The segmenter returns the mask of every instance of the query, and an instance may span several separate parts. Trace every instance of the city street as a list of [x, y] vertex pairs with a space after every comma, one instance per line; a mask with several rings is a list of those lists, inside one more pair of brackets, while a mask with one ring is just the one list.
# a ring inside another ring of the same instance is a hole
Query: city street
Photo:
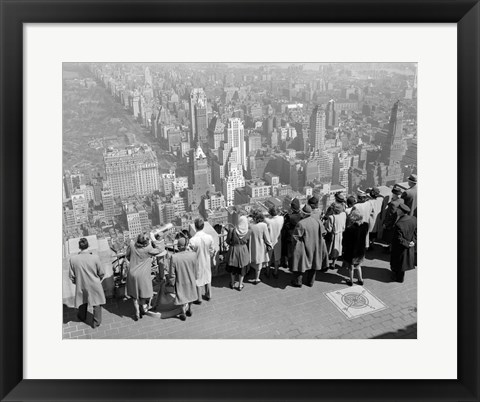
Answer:
[[[313, 288], [305, 286], [299, 289], [289, 286], [291, 275], [286, 271], [282, 271], [278, 279], [262, 277], [263, 282], [255, 286], [247, 282], [242, 292], [228, 288], [230, 278], [227, 274], [213, 279], [213, 298], [193, 307], [193, 316], [184, 322], [177, 318], [162, 319], [146, 316], [137, 322], [133, 320], [134, 310], [132, 300], [108, 299], [103, 312], [103, 324], [96, 330], [78, 320], [76, 309], [63, 305], [63, 339], [112, 338], [116, 339], [133, 338], [223, 339], [253, 339], [349, 338], [353, 339], [378, 338], [417, 338], [417, 270], [409, 271], [403, 284], [390, 281], [388, 255], [377, 245], [375, 250], [368, 252], [363, 268], [364, 288], [386, 305], [385, 309], [349, 320], [324, 294], [348, 288], [344, 281], [347, 276], [346, 269], [330, 270], [326, 273], [317, 272], [317, 280]], [[93, 316], [89, 315], [88, 321], [89, 325]], [[342, 262], [336, 262], [339, 268]]]

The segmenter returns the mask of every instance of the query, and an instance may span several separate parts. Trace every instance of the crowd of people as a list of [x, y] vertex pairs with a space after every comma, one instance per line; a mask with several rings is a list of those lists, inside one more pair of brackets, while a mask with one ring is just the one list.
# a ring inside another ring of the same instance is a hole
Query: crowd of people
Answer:
[[[229, 247], [224, 259], [226, 270], [230, 275], [229, 288], [243, 291], [245, 277], [252, 271], [253, 276], [249, 283], [256, 285], [262, 281], [261, 276], [279, 278], [279, 267], [287, 268], [292, 274], [291, 286], [299, 288], [304, 285], [312, 287], [316, 279], [316, 272], [338, 269], [337, 261], [341, 258], [343, 268], [348, 269], [349, 275], [345, 280], [347, 285], [353, 286], [355, 271], [359, 285], [363, 285], [362, 265], [368, 249], [373, 246], [380, 233], [385, 250], [390, 253], [390, 265], [393, 281], [403, 282], [406, 271], [414, 269], [416, 265], [417, 233], [417, 176], [412, 174], [408, 179], [410, 188], [404, 191], [398, 186], [393, 186], [391, 199], [387, 202], [376, 187], [347, 198], [341, 193], [335, 194], [335, 200], [323, 213], [319, 208], [319, 199], [315, 196], [310, 197], [302, 208], [299, 199], [293, 199], [288, 213], [284, 214], [276, 207], [270, 208], [268, 217], [259, 210], [254, 210], [248, 215], [241, 215], [228, 231], [226, 241]], [[162, 317], [176, 316], [183, 320], [193, 315], [192, 304], [201, 304], [203, 300], [209, 301], [212, 296], [212, 267], [217, 252], [213, 237], [204, 230], [205, 222], [201, 217], [194, 221], [195, 231], [192, 237], [185, 235], [177, 239], [174, 253], [166, 259], [167, 251], [161, 247], [159, 241], [153, 241], [148, 233], [142, 233], [128, 247], [126, 255], [129, 262], [126, 285], [127, 294], [133, 301], [135, 321], [140, 320], [146, 314], [158, 314]], [[93, 328], [101, 324], [101, 305], [105, 303], [105, 297], [101, 283], [104, 273], [98, 256], [88, 252], [88, 240], [82, 237], [79, 242], [80, 252], [70, 259], [70, 278], [76, 287], [75, 302], [80, 320], [86, 321], [87, 305], [93, 306], [94, 317]], [[160, 288], [154, 306], [151, 301], [154, 294], [151, 273], [151, 257], [159, 258], [160, 264]]]

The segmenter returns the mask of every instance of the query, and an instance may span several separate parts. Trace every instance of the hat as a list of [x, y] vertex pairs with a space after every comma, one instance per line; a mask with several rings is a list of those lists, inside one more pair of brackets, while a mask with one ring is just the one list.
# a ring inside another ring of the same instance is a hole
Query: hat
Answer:
[[373, 197], [378, 197], [376, 196], [380, 195], [380, 191], [377, 187], [373, 187], [370, 192], [370, 195]]
[[308, 205], [310, 205], [312, 209], [314, 209], [318, 208], [318, 205], [319, 201], [317, 197], [316, 196], [312, 196], [308, 201]]
[[412, 210], [405, 204], [403, 203], [401, 204], [397, 207], [403, 211], [403, 212], [408, 213]]
[[296, 198], [294, 198], [291, 203], [291, 207], [293, 211], [298, 212], [300, 209], [300, 201]]
[[338, 202], [345, 202], [346, 200], [345, 201], [345, 196], [341, 193], [336, 193], [335, 196], [335, 200]]
[[416, 183], [417, 183], [417, 176], [416, 174], [412, 174], [408, 177], [408, 181], [410, 181]]
[[177, 247], [179, 248], [183, 248], [185, 247], [187, 242], [186, 238], [182, 237], [180, 237], [179, 239], [178, 237], [177, 243]]
[[402, 193], [401, 189], [397, 187], [395, 187], [391, 190], [392, 194], [399, 195]]
[[307, 204], [302, 208], [302, 212], [306, 215], [310, 215], [312, 212], [312, 208]]

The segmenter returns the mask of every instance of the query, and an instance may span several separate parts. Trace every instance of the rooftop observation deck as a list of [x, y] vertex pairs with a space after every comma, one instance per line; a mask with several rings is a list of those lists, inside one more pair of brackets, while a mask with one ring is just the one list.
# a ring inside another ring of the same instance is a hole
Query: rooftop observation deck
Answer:
[[[386, 305], [385, 309], [351, 319], [347, 318], [327, 297], [325, 293], [349, 288], [344, 280], [348, 275], [347, 270], [341, 268], [341, 261], [337, 262], [337, 269], [317, 273], [314, 287], [292, 288], [289, 284], [292, 277], [288, 270], [282, 268], [278, 279], [261, 277], [263, 282], [257, 285], [250, 284], [246, 278], [243, 292], [229, 289], [230, 275], [221, 274], [213, 277], [212, 286], [212, 300], [193, 306], [193, 316], [184, 322], [176, 318], [163, 319], [147, 316], [137, 322], [133, 320], [134, 312], [133, 301], [114, 297], [112, 290], [106, 291], [107, 303], [104, 308], [102, 325], [96, 330], [76, 318], [77, 311], [73, 307], [73, 287], [68, 280], [68, 258], [63, 261], [63, 339], [108, 338], [122, 339], [127, 338], [178, 338], [183, 339], [228, 338], [232, 339], [313, 338], [417, 338], [417, 270], [407, 271], [404, 284], [390, 282], [389, 257], [381, 245], [375, 245], [368, 253], [363, 266], [364, 288]], [[107, 272], [107, 278], [104, 282], [105, 289], [113, 289], [113, 283], [111, 263], [115, 258], [111, 251], [98, 251]]]

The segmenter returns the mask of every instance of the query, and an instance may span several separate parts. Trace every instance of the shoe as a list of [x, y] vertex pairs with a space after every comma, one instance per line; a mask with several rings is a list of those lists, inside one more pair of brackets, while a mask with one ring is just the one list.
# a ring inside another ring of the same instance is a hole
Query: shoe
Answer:
[[243, 283], [241, 286], [237, 287], [238, 292], [239, 291], [243, 291], [242, 290], [244, 287]]
[[319, 271], [322, 272], [327, 272], [330, 268], [331, 267], [326, 267], [324, 268], [323, 268]]
[[357, 284], [362, 285], [364, 284], [364, 281], [362, 280], [358, 280]]
[[186, 315], [187, 317], [191, 317], [192, 316], [192, 312], [190, 309], [186, 311]]
[[302, 286], [302, 284], [300, 284], [292, 280], [290, 283], [291, 286], [294, 287], [301, 288]]
[[181, 314], [178, 316], [181, 321], [186, 321], [186, 316], [185, 314]]
[[139, 319], [139, 315], [135, 314], [134, 319], [133, 317], [134, 321], [138, 321]]
[[201, 300], [197, 300], [193, 302], [193, 304], [200, 305], [202, 304], [202, 301]]
[[349, 280], [346, 280], [346, 284], [349, 286], [353, 286], [353, 282]]
[[230, 283], [229, 285], [230, 289], [232, 289], [233, 291], [234, 287], [234, 283]]
[[204, 298], [206, 301], [210, 301], [211, 299], [211, 297], [206, 295], [205, 294]]

